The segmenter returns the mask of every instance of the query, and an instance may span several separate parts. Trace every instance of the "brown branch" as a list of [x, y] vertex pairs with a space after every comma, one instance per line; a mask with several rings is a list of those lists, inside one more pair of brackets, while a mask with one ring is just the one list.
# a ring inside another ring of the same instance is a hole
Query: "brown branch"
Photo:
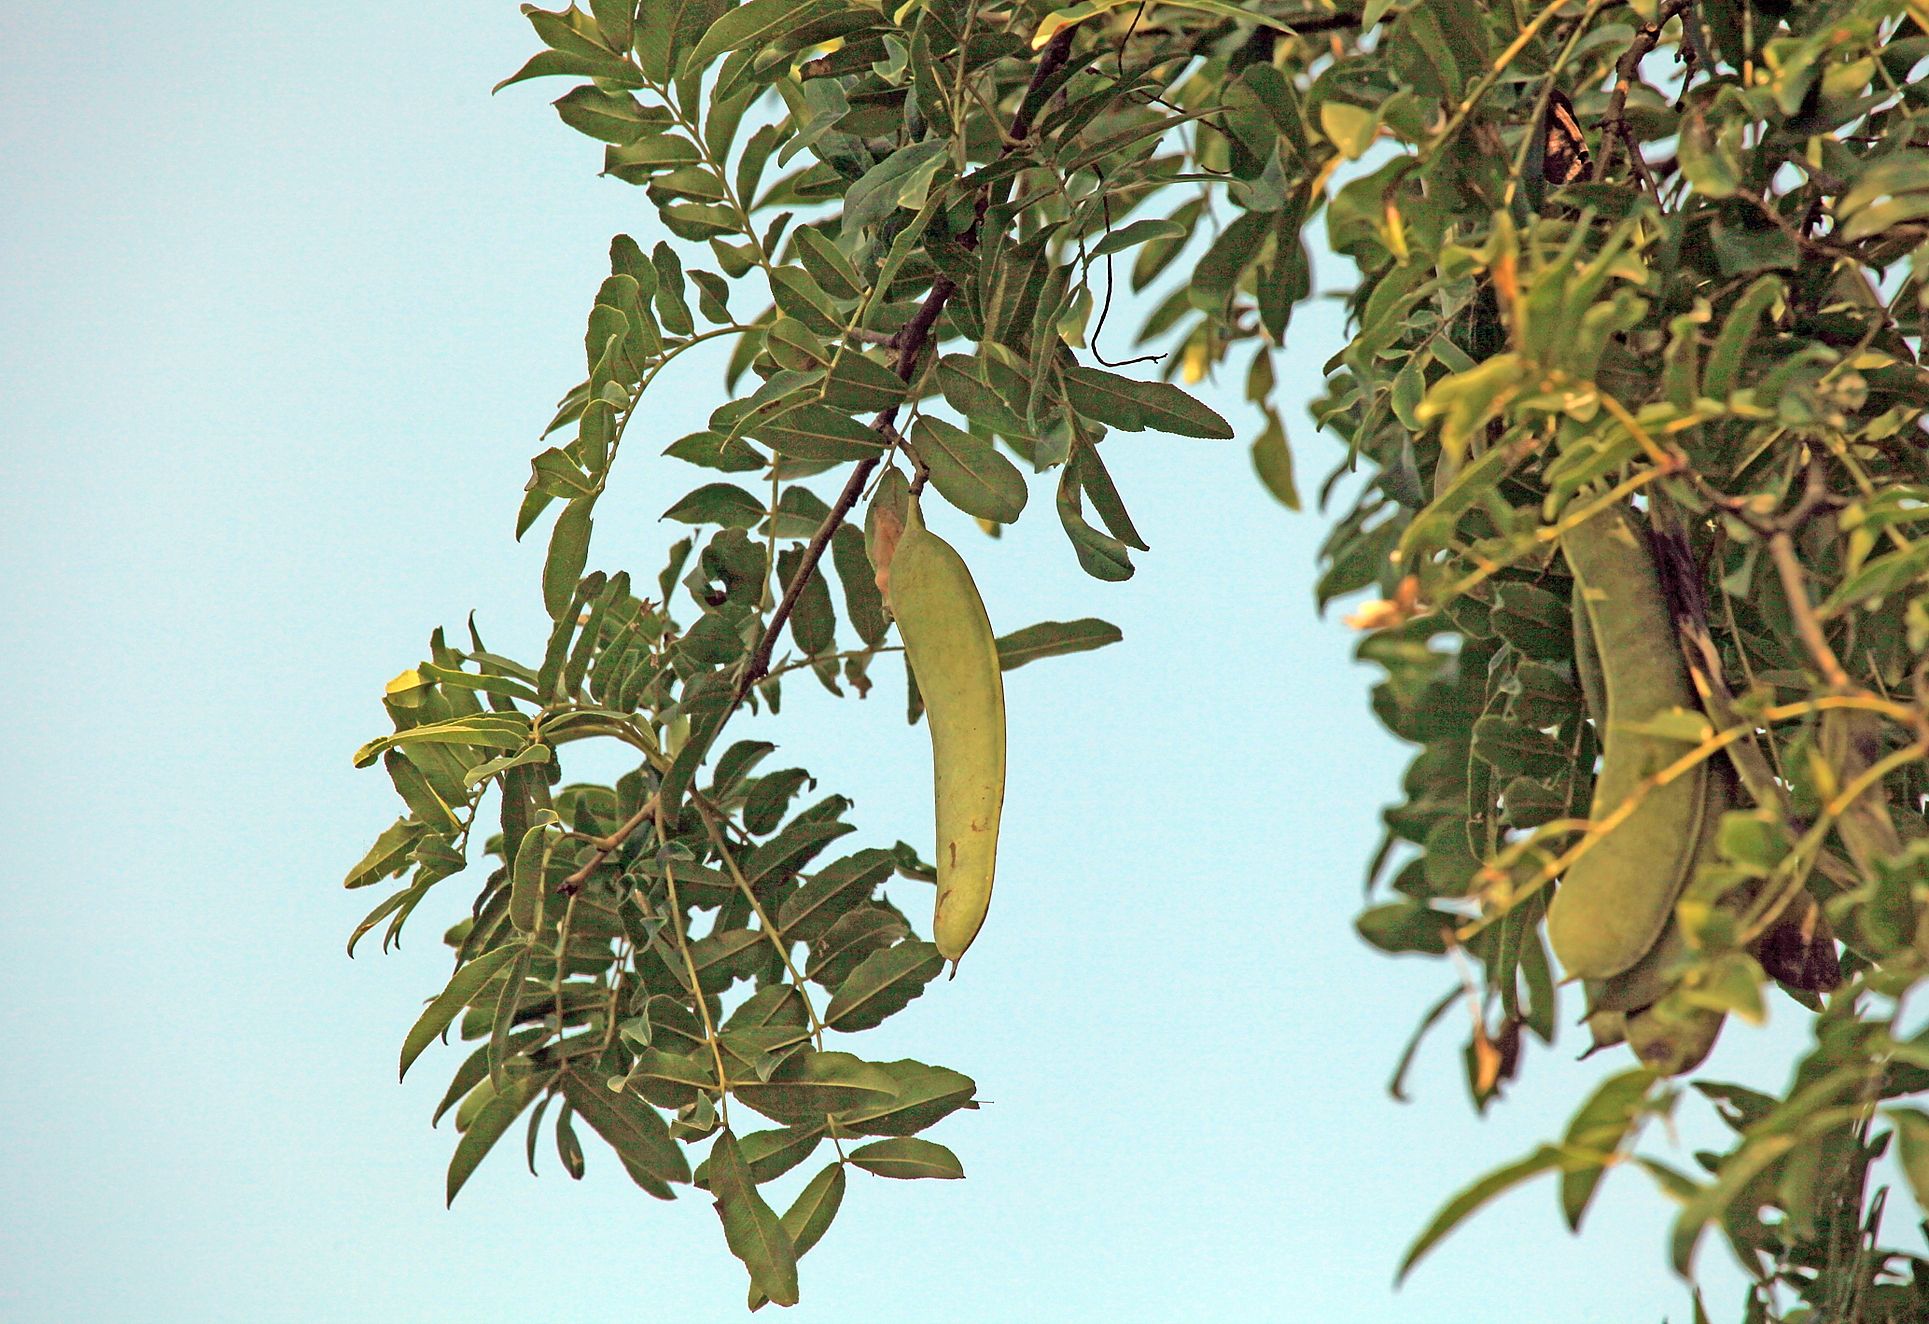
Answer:
[[[1658, 46], [1662, 31], [1671, 19], [1684, 14], [1691, 8], [1692, 0], [1662, 0], [1655, 18], [1638, 29], [1632, 44], [1616, 63], [1616, 80], [1602, 122], [1601, 162], [1596, 177], [1605, 179], [1611, 167], [1617, 139], [1630, 133], [1625, 118], [1625, 105], [1642, 60]], [[1632, 137], [1628, 136], [1629, 151], [1639, 154]]]
[[1360, 26], [1362, 16], [1358, 12], [1308, 15], [1303, 17], [1287, 16], [1278, 20], [1295, 35], [1306, 35], [1355, 29]]
[[652, 793], [631, 817], [609, 834], [595, 842], [596, 850], [589, 860], [560, 883], [555, 890], [559, 895], [574, 896], [588, 880], [594, 870], [625, 844], [636, 831], [655, 816], [658, 808], [658, 796]]
[[1768, 549], [1781, 581], [1796, 631], [1833, 692], [1847, 692], [1851, 687], [1850, 680], [1827, 640], [1809, 600], [1801, 568], [1789, 532], [1779, 529], [1768, 539]]
[[[767, 675], [778, 636], [794, 610], [832, 538], [853, 507], [882, 456], [861, 460], [807, 545], [802, 558], [749, 659], [735, 689], [733, 704], [741, 702], [755, 685]], [[947, 276], [938, 275], [916, 313], [897, 334], [895, 373], [908, 386], [940, 316], [957, 287]], [[1075, 27], [1065, 27], [1046, 45], [1012, 120], [1002, 157], [1027, 136], [1050, 81], [1068, 61]], [[980, 193], [972, 229], [960, 240], [966, 248], [976, 248], [979, 227], [988, 207], [988, 195]], [[887, 436], [895, 424], [898, 406], [894, 405], [880, 413], [872, 429]]]

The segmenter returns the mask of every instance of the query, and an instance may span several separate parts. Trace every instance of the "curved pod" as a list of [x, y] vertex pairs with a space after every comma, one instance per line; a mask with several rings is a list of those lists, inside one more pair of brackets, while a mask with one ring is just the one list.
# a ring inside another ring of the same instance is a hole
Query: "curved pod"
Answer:
[[[1561, 543], [1575, 579], [1575, 610], [1587, 612], [1586, 628], [1598, 654], [1607, 721], [1601, 735], [1603, 755], [1589, 816], [1597, 822], [1619, 809], [1648, 779], [1692, 749], [1692, 743], [1628, 730], [1626, 724], [1647, 722], [1668, 709], [1697, 707], [1647, 540], [1632, 510], [1616, 505], [1566, 532]], [[1627, 817], [1606, 833], [1569, 869], [1548, 909], [1546, 931], [1568, 977], [1603, 981], [1628, 969], [1654, 948], [1693, 869], [1708, 808], [1708, 764], [1704, 761], [1665, 785], [1653, 787]]]
[[994, 636], [980, 595], [965, 563], [953, 547], [925, 527], [914, 497], [888, 567], [889, 602], [926, 710], [933, 751], [938, 881], [933, 936], [941, 955], [956, 963], [975, 938], [988, 911], [1006, 776], [1006, 733], [1002, 680]]

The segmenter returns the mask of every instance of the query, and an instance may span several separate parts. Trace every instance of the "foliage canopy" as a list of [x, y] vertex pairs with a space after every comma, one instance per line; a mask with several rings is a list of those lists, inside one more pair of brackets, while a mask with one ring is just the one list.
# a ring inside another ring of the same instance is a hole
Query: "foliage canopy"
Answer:
[[[1358, 8], [1207, 0], [598, 0], [585, 10], [523, 8], [543, 48], [504, 84], [561, 75], [560, 118], [602, 145], [604, 174], [645, 190], [663, 236], [616, 236], [585, 324], [585, 378], [565, 392], [517, 514], [517, 537], [548, 527], [541, 595], [554, 626], [541, 658], [519, 661], [441, 633], [384, 695], [394, 728], [355, 756], [385, 766], [406, 809], [348, 876], [350, 888], [399, 881], [356, 931], [394, 937], [432, 888], [490, 855], [471, 916], [447, 934], [457, 967], [405, 1039], [403, 1070], [451, 1027], [472, 1044], [437, 1111], [457, 1120], [449, 1198], [515, 1124], [581, 1176], [586, 1125], [650, 1195], [707, 1189], [757, 1304], [797, 1300], [797, 1262], [834, 1220], [851, 1166], [885, 1177], [961, 1177], [960, 1160], [925, 1132], [976, 1098], [968, 1075], [917, 1061], [868, 1061], [850, 1045], [922, 993], [944, 964], [896, 903], [934, 875], [904, 842], [849, 850], [848, 801], [726, 728], [743, 708], [778, 709], [787, 678], [861, 696], [893, 635], [854, 509], [881, 472], [901, 472], [996, 532], [1048, 481], [1072, 558], [1097, 580], [1126, 580], [1145, 547], [1103, 457], [1113, 430], [1230, 439], [1234, 427], [1182, 388], [1219, 369], [1244, 374], [1256, 474], [1286, 506], [1300, 505], [1275, 377], [1296, 307], [1312, 293], [1308, 228], [1354, 265], [1348, 341], [1327, 363], [1314, 419], [1345, 446], [1320, 502], [1348, 495], [1324, 547], [1319, 602], [1377, 592], [1356, 615], [1380, 721], [1417, 748], [1374, 861], [1360, 933], [1385, 951], [1463, 963], [1418, 1034], [1473, 1004], [1466, 1083], [1482, 1108], [1581, 1012], [1545, 937], [1549, 896], [1582, 905], [1581, 863], [1657, 915], [1634, 974], [1609, 970], [1584, 993], [1597, 1040], [1633, 1042], [1557, 1139], [1457, 1195], [1409, 1250], [1407, 1266], [1499, 1190], [1548, 1172], [1576, 1228], [1608, 1167], [1636, 1166], [1679, 1203], [1670, 1260], [1686, 1275], [1706, 1229], [1717, 1229], [1750, 1273], [1749, 1318], [1922, 1318], [1929, 1306], [1923, 1261], [1880, 1244], [1888, 1198], [1869, 1165], [1893, 1150], [1919, 1206], [1929, 1194], [1929, 1113], [1900, 1101], [1929, 1087], [1929, 1037], [1905, 1025], [1906, 999], [1929, 970], [1929, 672], [1929, 378], [1918, 363], [1929, 304], [1929, 10], [1903, 0], [1371, 1]], [[660, 373], [711, 340], [730, 348], [710, 425], [662, 452], [710, 473], [664, 513], [688, 529], [654, 576], [589, 569], [595, 511]], [[1725, 1017], [1757, 1022], [1776, 998], [1812, 1021], [1812, 1038], [1779, 1096], [1692, 1075]], [[1644, 1128], [1691, 1106], [1716, 1108], [1734, 1139], [1684, 1172], [1641, 1149]], [[1117, 639], [1100, 619], [1038, 623], [996, 641], [1005, 668]], [[627, 746], [635, 767], [610, 785], [566, 779], [566, 748], [589, 739]], [[1589, 599], [1582, 539], [1624, 525], [1628, 577]], [[1109, 319], [1123, 281], [1150, 306], [1134, 357]], [[1694, 826], [1615, 834], [1650, 799], [1691, 809]], [[1634, 646], [1606, 627], [1644, 593], [1663, 626]], [[800, 1179], [780, 1214], [764, 1188]]]

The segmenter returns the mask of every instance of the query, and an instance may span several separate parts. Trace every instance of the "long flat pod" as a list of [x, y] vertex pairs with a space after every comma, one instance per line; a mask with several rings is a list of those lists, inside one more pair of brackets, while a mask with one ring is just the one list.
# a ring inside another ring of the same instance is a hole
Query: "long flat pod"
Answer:
[[902, 533], [888, 564], [889, 602], [926, 707], [933, 749], [938, 878], [933, 934], [940, 954], [955, 962], [973, 941], [987, 913], [992, 888], [1006, 774], [1006, 727], [1001, 672], [994, 637], [980, 596], [961, 556], [945, 541], [925, 528], [916, 497], [910, 498]]
[[[1599, 657], [1607, 720], [1601, 735], [1603, 756], [1589, 815], [1598, 823], [1638, 793], [1643, 782], [1691, 750], [1693, 743], [1629, 729], [1670, 709], [1697, 705], [1645, 534], [1632, 510], [1616, 505], [1566, 532], [1561, 543], [1575, 580], [1575, 610], [1587, 612], [1587, 628]], [[1707, 808], [1707, 765], [1703, 762], [1667, 784], [1652, 788], [1627, 817], [1606, 833], [1569, 869], [1548, 909], [1548, 936], [1568, 977], [1605, 980], [1633, 966], [1656, 944], [1693, 866]]]

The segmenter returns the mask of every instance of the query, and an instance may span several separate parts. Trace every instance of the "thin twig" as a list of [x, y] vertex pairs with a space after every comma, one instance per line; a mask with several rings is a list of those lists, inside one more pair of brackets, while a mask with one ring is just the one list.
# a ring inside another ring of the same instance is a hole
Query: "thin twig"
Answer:
[[[1662, 31], [1671, 19], [1684, 13], [1691, 7], [1692, 0], [1663, 0], [1654, 19], [1638, 28], [1633, 43], [1616, 63], [1616, 81], [1603, 117], [1602, 158], [1596, 178], [1606, 179], [1611, 168], [1617, 139], [1630, 133], [1625, 120], [1625, 105], [1642, 60], [1653, 51], [1659, 42]], [[1635, 151], [1631, 136], [1628, 140], [1630, 151]]]
[[[747, 662], [734, 691], [733, 708], [767, 674], [779, 634], [795, 608], [834, 535], [856, 503], [880, 457], [860, 460], [831, 508], [811, 538], [793, 576]], [[917, 312], [897, 335], [897, 359], [893, 370], [908, 385], [938, 320], [958, 286], [946, 276], [938, 275]], [[1044, 90], [1069, 59], [1074, 27], [1067, 27], [1055, 34], [1043, 52], [1014, 115], [1008, 136], [1014, 144], [1027, 138]], [[959, 240], [967, 249], [976, 247], [978, 230], [990, 202], [987, 194], [980, 192], [973, 228]], [[895, 425], [898, 408], [895, 404], [878, 415], [872, 429], [884, 434]], [[1000, 157], [1013, 150], [1008, 142]]]
[[1840, 692], [1850, 689], [1850, 680], [1827, 640], [1808, 596], [1801, 567], [1797, 560], [1792, 540], [1787, 530], [1778, 530], [1768, 539], [1768, 550], [1778, 572], [1796, 630], [1831, 690]]
[[611, 833], [595, 842], [596, 851], [588, 861], [566, 878], [556, 889], [557, 893], [573, 897], [587, 881], [590, 876], [609, 856], [622, 847], [636, 831], [655, 816], [658, 805], [658, 795], [652, 794], [632, 816]]
[[697, 807], [707, 833], [739, 890], [750, 905], [768, 940], [775, 949], [793, 980], [807, 1015], [818, 1050], [822, 1051], [824, 1026], [817, 1013], [806, 989], [804, 976], [795, 965], [789, 946], [777, 925], [771, 920], [737, 862], [712, 814], [700, 802]]

